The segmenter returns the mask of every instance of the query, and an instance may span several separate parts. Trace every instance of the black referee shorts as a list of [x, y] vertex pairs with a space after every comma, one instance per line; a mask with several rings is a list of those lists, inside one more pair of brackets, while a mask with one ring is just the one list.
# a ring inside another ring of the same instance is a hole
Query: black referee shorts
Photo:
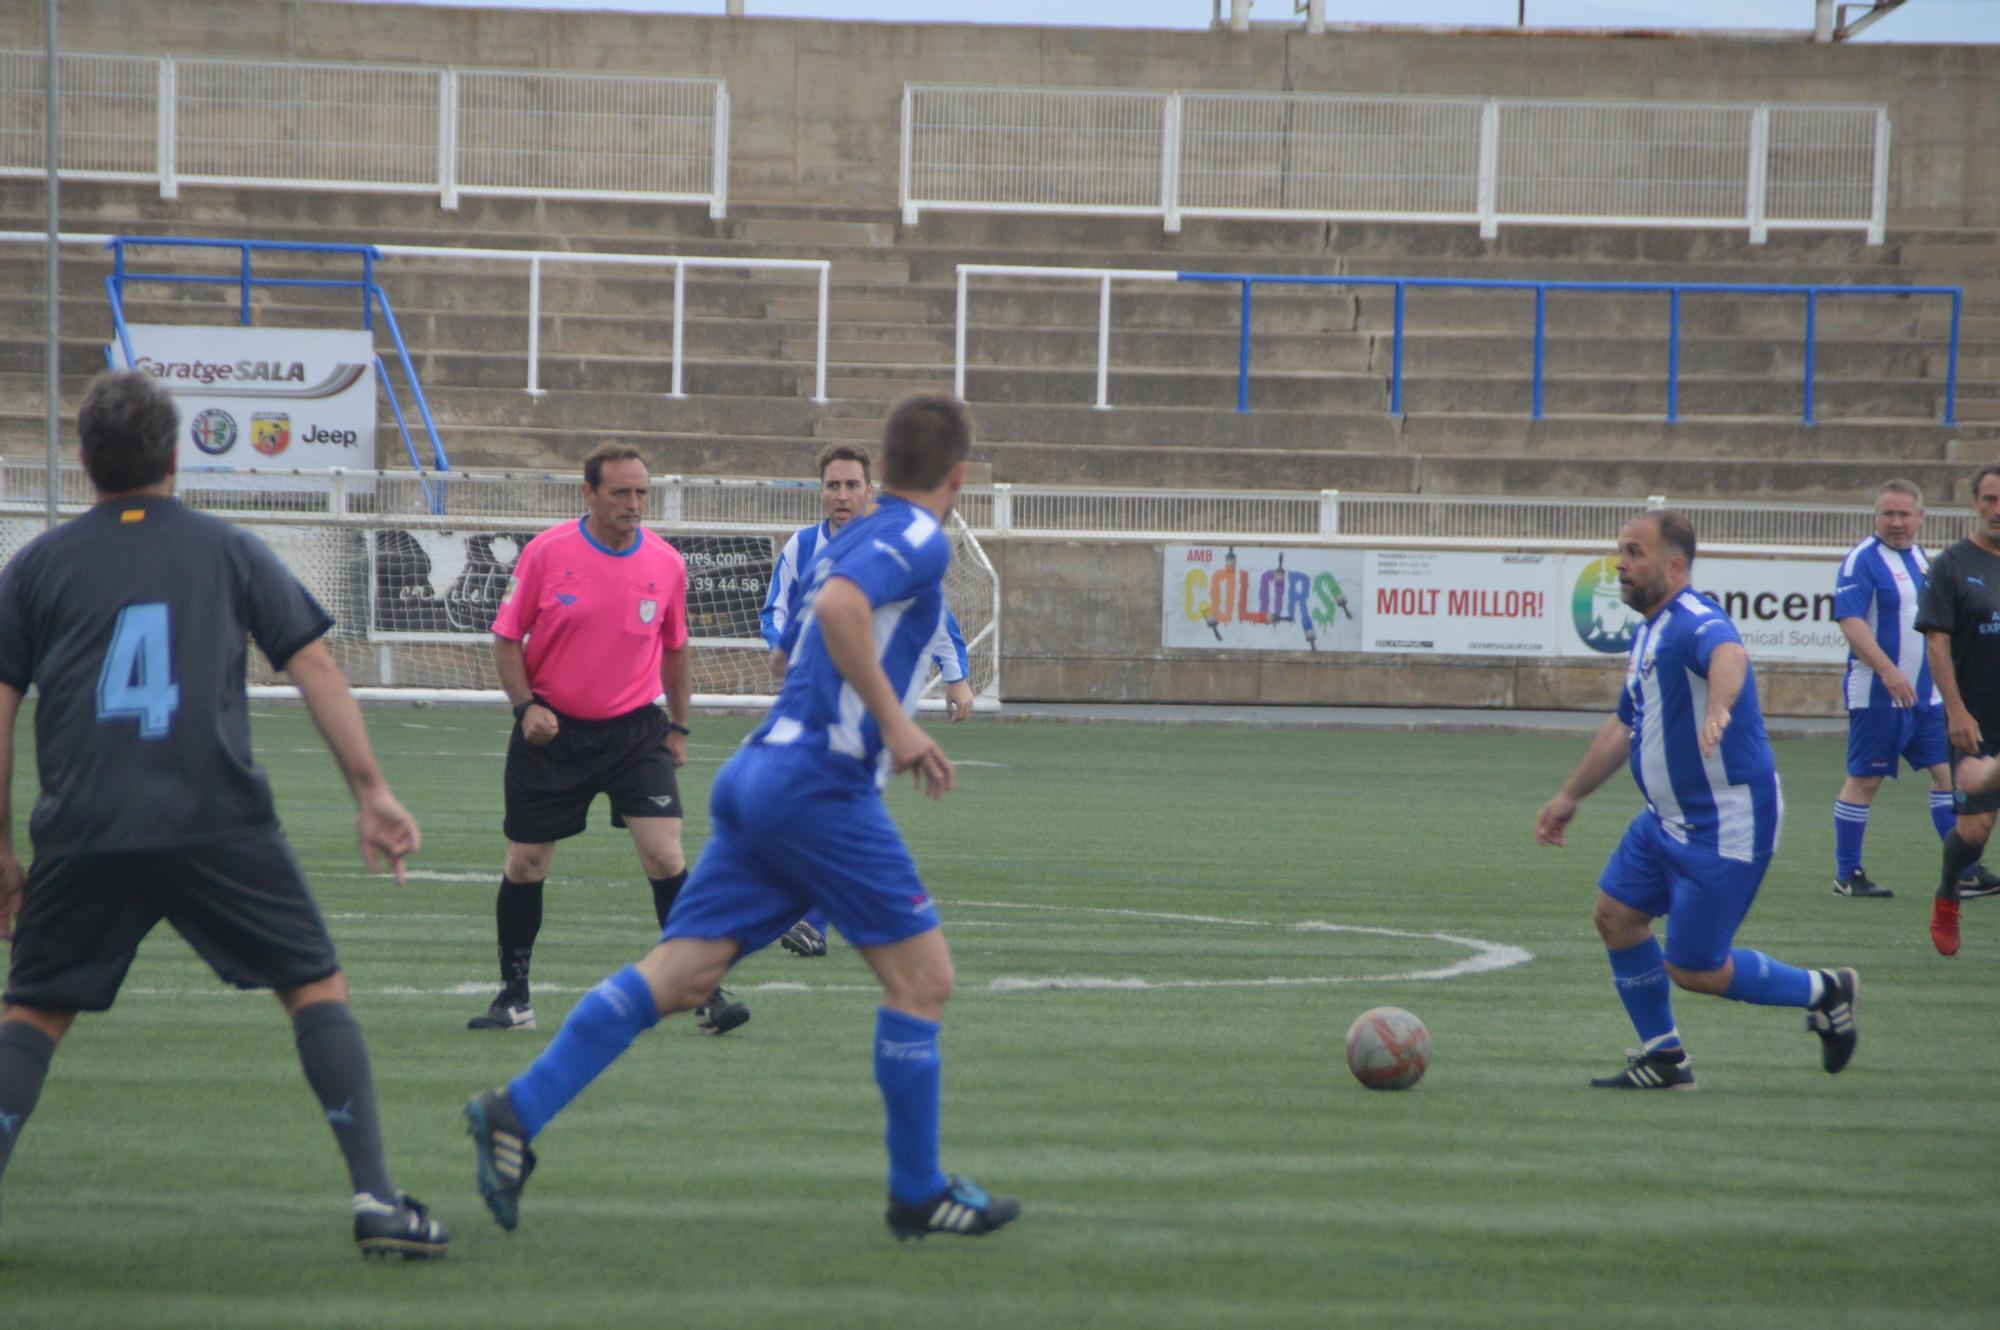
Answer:
[[586, 829], [588, 807], [599, 793], [610, 796], [613, 826], [623, 826], [627, 818], [653, 817], [682, 818], [683, 811], [672, 755], [666, 748], [668, 717], [659, 707], [648, 705], [625, 715], [604, 720], [581, 720], [558, 713], [558, 735], [544, 746], [527, 743], [518, 720], [510, 739], [504, 774], [505, 813], [503, 832], [509, 841], [524, 844], [549, 843], [579, 834]]
[[141, 941], [165, 918], [224, 981], [244, 989], [291, 990], [329, 977], [340, 970], [325, 922], [282, 831], [274, 828], [212, 845], [159, 850], [37, 856], [28, 872], [4, 1002], [52, 1010], [105, 1011], [112, 1005]]

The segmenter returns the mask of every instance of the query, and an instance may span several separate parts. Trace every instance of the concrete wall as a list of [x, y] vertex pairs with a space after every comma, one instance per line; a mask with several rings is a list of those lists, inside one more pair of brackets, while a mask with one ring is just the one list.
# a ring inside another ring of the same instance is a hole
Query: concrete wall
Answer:
[[[1568, 661], [1173, 650], [1162, 648], [1161, 547], [1130, 542], [1007, 539], [985, 542], [1004, 588], [1001, 631], [1003, 696], [1006, 700], [1460, 707], [1608, 710], [1615, 702], [1624, 664]], [[1774, 715], [1838, 715], [1841, 708], [1838, 667], [1767, 664], [1756, 669], [1764, 711]]]
[[[905, 81], [1716, 101], [1864, 102], [1889, 105], [1894, 129], [1889, 207], [1893, 226], [2000, 226], [2000, 46], [1813, 45], [1803, 41], [1406, 32], [1350, 33], [1157, 31], [816, 22], [777, 19], [473, 10], [328, 3], [323, 0], [65, 0], [62, 19], [64, 48], [225, 56], [633, 71], [726, 78], [733, 101], [731, 194], [752, 201], [882, 207], [897, 201], [900, 93]], [[42, 0], [0, 0], [0, 28], [10, 46], [41, 43]]]

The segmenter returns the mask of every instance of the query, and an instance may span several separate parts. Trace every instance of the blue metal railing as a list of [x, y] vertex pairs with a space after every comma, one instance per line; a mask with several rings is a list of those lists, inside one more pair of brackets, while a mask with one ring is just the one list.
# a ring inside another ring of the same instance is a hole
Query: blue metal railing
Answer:
[[1242, 284], [1237, 411], [1248, 413], [1251, 354], [1252, 292], [1256, 284], [1394, 287], [1394, 319], [1390, 413], [1402, 416], [1406, 294], [1410, 287], [1533, 291], [1535, 295], [1534, 356], [1532, 391], [1532, 418], [1542, 419], [1546, 353], [1547, 294], [1551, 291], [1668, 294], [1670, 305], [1666, 420], [1678, 421], [1681, 317], [1682, 295], [1720, 293], [1800, 296], [1805, 300], [1803, 422], [1815, 423], [1815, 348], [1818, 299], [1827, 295], [1949, 296], [1951, 304], [1947, 370], [1942, 425], [1954, 425], [1963, 297], [1961, 287], [1687, 282], [1624, 282], [1364, 276], [1337, 276], [1180, 272], [1180, 280]]
[[[240, 286], [239, 319], [245, 326], [252, 324], [251, 289], [257, 286], [298, 288], [351, 289], [360, 292], [362, 329], [373, 332], [375, 307], [379, 306], [426, 433], [436, 471], [450, 471], [450, 464], [386, 291], [373, 278], [373, 264], [380, 255], [372, 245], [170, 237], [116, 236], [107, 243], [114, 255], [114, 271], [105, 278], [118, 341], [128, 368], [136, 363], [122, 301], [125, 282], [137, 281]], [[134, 246], [240, 250], [240, 271], [233, 275], [133, 271], [127, 267], [127, 249]], [[361, 259], [360, 278], [281, 278], [253, 275], [252, 253], [265, 251], [343, 255]], [[373, 358], [378, 377], [386, 392], [408, 454], [434, 510], [442, 498], [425, 477], [426, 467], [418, 452], [390, 374], [380, 354]]]

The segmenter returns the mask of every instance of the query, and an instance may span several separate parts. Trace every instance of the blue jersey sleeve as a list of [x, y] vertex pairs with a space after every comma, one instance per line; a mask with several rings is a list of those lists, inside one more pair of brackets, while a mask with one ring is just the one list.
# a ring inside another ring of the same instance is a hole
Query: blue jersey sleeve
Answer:
[[[944, 614], [943, 633], [949, 642], [948, 649], [943, 643], [933, 642], [934, 658], [941, 674], [949, 682], [955, 682], [969, 678], [969, 653], [959, 624], [951, 610], [947, 607]], [[952, 667], [955, 663], [956, 669], [955, 675]]]
[[1727, 618], [1719, 614], [1712, 614], [1691, 625], [1688, 651], [1696, 673], [1706, 679], [1713, 653], [1721, 645], [1732, 642], [1741, 645], [1742, 639], [1735, 625]]
[[1629, 728], [1636, 727], [1638, 717], [1629, 689], [1621, 686], [1616, 711], [1618, 719]]
[[795, 532], [785, 543], [777, 560], [760, 616], [761, 633], [768, 646], [781, 647], [788, 623], [793, 617], [790, 612], [793, 587], [800, 575], [799, 558], [800, 532]]
[[1872, 571], [1876, 562], [1868, 558], [1854, 558], [1852, 572], [1844, 562], [1835, 579], [1834, 616], [1836, 620], [1843, 618], [1867, 618], [1876, 590], [1876, 586]]

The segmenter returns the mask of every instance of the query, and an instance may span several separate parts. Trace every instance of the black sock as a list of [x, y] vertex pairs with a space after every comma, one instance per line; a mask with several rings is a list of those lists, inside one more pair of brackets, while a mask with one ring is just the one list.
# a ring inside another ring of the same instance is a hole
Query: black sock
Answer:
[[1963, 840], [1955, 828], [1943, 841], [1941, 884], [1936, 894], [1939, 898], [1956, 901], [1959, 897], [1959, 884], [1966, 871], [1979, 861], [1985, 845], [1971, 845]]
[[519, 1006], [529, 1002], [529, 976], [533, 949], [542, 922], [544, 881], [517, 883], [502, 875], [495, 906], [499, 962], [503, 992], [518, 999]]
[[670, 877], [649, 879], [652, 888], [657, 919], [660, 927], [664, 929], [675, 898], [689, 876], [689, 870], [685, 869]]
[[346, 1163], [354, 1190], [393, 1203], [397, 1195], [387, 1173], [369, 1057], [361, 1029], [346, 1001], [326, 1000], [303, 1007], [293, 1014], [295, 1041], [301, 1066], [323, 1109]]
[[0, 1021], [0, 1178], [4, 1174], [12, 1149], [36, 1104], [56, 1046], [54, 1041], [38, 1027], [21, 1020]]

